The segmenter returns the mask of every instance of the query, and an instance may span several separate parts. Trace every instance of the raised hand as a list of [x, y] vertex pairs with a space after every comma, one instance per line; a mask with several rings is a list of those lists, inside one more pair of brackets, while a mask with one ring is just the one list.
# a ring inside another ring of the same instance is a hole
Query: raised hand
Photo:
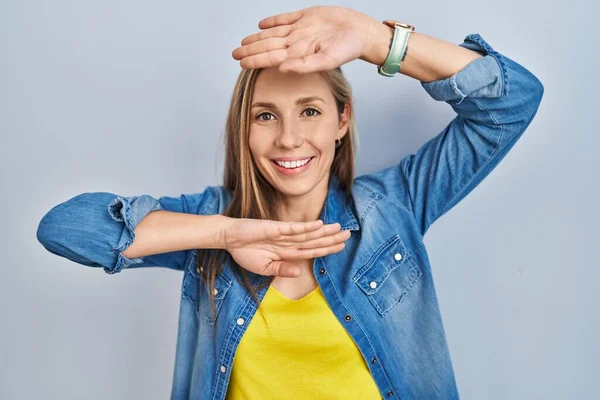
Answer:
[[380, 23], [365, 14], [343, 7], [316, 6], [300, 10], [268, 17], [259, 22], [259, 27], [262, 31], [246, 37], [241, 42], [242, 46], [235, 49], [232, 53], [233, 58], [240, 61], [241, 67], [247, 69], [265, 68], [278, 66], [281, 72], [293, 71], [300, 73], [329, 70], [362, 56], [369, 44], [370, 24]]
[[302, 269], [290, 261], [319, 257], [338, 252], [344, 249], [346, 240], [350, 237], [350, 230], [340, 231], [341, 227], [339, 223], [325, 224], [320, 220], [308, 222], [288, 222], [267, 220], [240, 218], [230, 225], [224, 233], [224, 239], [225, 247], [232, 257], [242, 268], [260, 275], [270, 275], [286, 277], [299, 277]]

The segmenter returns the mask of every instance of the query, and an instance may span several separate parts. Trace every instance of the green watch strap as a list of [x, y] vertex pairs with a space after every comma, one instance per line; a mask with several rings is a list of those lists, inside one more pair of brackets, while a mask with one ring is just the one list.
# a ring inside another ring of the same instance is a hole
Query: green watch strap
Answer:
[[405, 59], [407, 51], [409, 37], [412, 30], [396, 24], [393, 37], [391, 41], [390, 50], [388, 55], [383, 65], [378, 67], [378, 73], [384, 76], [392, 77], [401, 70], [401, 62]]

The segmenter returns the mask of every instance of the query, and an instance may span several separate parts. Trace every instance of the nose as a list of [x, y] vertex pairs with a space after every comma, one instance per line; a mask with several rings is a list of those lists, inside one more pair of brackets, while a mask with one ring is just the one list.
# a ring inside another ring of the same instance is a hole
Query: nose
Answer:
[[282, 148], [292, 148], [300, 146], [302, 144], [303, 140], [302, 136], [298, 134], [298, 130], [292, 121], [288, 121], [281, 122], [280, 126], [281, 126], [279, 134], [276, 139], [276, 146]]

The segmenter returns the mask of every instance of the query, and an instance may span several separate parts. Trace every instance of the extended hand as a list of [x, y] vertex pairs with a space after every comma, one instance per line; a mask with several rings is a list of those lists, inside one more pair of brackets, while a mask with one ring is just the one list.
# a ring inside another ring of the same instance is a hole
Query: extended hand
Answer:
[[301, 271], [300, 267], [287, 260], [310, 259], [341, 251], [345, 246], [345, 242], [350, 236], [350, 230], [340, 231], [341, 227], [339, 223], [324, 225], [321, 220], [306, 222], [289, 222], [242, 218], [236, 220], [224, 233], [225, 247], [232, 257], [242, 268], [261, 275], [271, 275], [287, 277], [298, 277]]
[[259, 22], [259, 28], [264, 30], [244, 38], [241, 43], [243, 45], [232, 52], [233, 59], [240, 60], [241, 67], [247, 69], [265, 68], [278, 66], [281, 72], [291, 71], [301, 73], [330, 70], [360, 57], [369, 45], [369, 25], [377, 21], [362, 13], [343, 7], [316, 6], [300, 10], [268, 17]]

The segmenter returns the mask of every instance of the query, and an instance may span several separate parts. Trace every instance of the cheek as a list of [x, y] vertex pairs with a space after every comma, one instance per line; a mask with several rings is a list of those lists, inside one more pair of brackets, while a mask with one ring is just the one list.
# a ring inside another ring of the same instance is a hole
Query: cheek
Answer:
[[338, 131], [336, 122], [328, 120], [326, 123], [319, 127], [319, 132], [318, 138], [315, 138], [318, 142], [321, 147], [325, 149], [333, 148], [335, 143], [335, 139], [336, 139], [338, 135]]
[[261, 156], [264, 152], [266, 147], [264, 141], [260, 140], [260, 136], [257, 132], [253, 132], [251, 129], [249, 136], [249, 139], [248, 139], [250, 151], [253, 157], [256, 158]]
[[312, 141], [313, 145], [317, 148], [322, 152], [330, 152], [334, 151], [336, 134], [330, 130], [321, 130], [318, 134], [313, 136]]
[[266, 155], [270, 153], [272, 141], [271, 137], [265, 132], [255, 131], [251, 130], [249, 134], [248, 142], [248, 146], [250, 151], [251, 156], [254, 162], [258, 169], [264, 173], [266, 168]]

